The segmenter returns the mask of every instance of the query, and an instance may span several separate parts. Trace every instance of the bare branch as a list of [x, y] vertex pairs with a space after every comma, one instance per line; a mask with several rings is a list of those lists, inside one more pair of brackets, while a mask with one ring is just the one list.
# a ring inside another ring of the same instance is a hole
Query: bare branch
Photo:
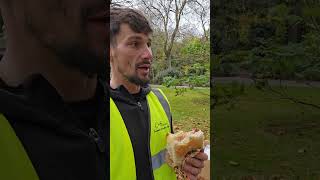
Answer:
[[188, 1], [186, 0], [154, 0], [150, 1], [144, 0], [140, 0], [145, 9], [146, 9], [152, 13], [154, 17], [154, 21], [159, 21], [160, 20], [163, 27], [162, 28], [164, 33], [164, 37], [163, 50], [165, 56], [164, 59], [167, 63], [167, 68], [171, 68], [171, 54], [174, 42], [176, 38], [176, 37], [179, 33], [179, 27], [181, 19], [182, 15], [183, 17], [183, 12]]

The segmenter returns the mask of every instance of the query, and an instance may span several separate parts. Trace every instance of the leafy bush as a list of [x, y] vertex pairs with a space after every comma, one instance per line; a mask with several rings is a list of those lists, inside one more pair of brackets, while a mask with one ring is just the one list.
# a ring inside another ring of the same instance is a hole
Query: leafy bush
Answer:
[[181, 72], [174, 68], [170, 68], [172, 69], [167, 69], [159, 72], [153, 80], [153, 83], [160, 84], [162, 84], [164, 81], [164, 77], [168, 77], [166, 76], [177, 78], [181, 77], [183, 74]]
[[246, 60], [248, 56], [248, 51], [242, 51], [238, 50], [240, 51], [233, 51], [229, 54], [227, 54], [221, 58], [221, 63], [238, 63]]
[[304, 79], [309, 80], [311, 80], [320, 81], [320, 69], [315, 68], [312, 68], [308, 69], [302, 73], [304, 78]]
[[303, 79], [303, 74], [302, 72], [313, 66], [310, 66], [310, 58], [306, 55], [305, 50], [305, 46], [301, 43], [290, 43], [287, 45], [269, 45], [266, 47], [262, 47], [262, 46], [255, 48], [251, 51], [249, 69], [252, 73], [254, 77], [264, 78], [281, 79]]
[[176, 86], [181, 84], [180, 80], [174, 77], [168, 76], [164, 77], [163, 80], [162, 85], [167, 87]]
[[201, 75], [199, 76], [190, 76], [187, 80], [188, 85], [191, 87], [209, 87], [210, 83], [209, 82], [209, 75]]
[[255, 47], [263, 44], [264, 42], [265, 41], [275, 35], [276, 31], [276, 27], [271, 22], [265, 21], [258, 21], [260, 22], [256, 22], [250, 25], [248, 36], [248, 39], [252, 47]]
[[185, 76], [194, 75], [202, 75], [209, 71], [209, 64], [203, 65], [199, 63], [195, 63], [195, 64], [190, 65], [192, 66], [185, 66], [184, 68], [185, 70], [184, 69]]

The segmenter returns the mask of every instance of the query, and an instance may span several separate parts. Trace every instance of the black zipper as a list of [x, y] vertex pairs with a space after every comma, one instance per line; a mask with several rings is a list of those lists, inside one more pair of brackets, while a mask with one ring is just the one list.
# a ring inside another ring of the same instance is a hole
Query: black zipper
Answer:
[[137, 103], [137, 104], [140, 109], [140, 110], [144, 111], [144, 110], [141, 103], [140, 102], [139, 100]]
[[89, 128], [89, 133], [88, 133], [91, 138], [96, 144], [100, 152], [105, 152], [106, 148], [104, 145], [104, 144], [101, 137], [99, 135], [94, 128]]
[[[89, 132], [88, 133], [85, 131], [81, 129], [74, 127], [76, 126], [73, 126], [69, 127], [73, 130], [69, 131], [71, 133], [75, 135], [83, 135], [94, 141], [98, 148], [101, 153], [105, 152], [106, 150], [106, 148], [104, 144], [103, 140], [99, 135], [94, 128], [89, 128]], [[104, 102], [97, 102], [99, 103], [98, 107], [101, 109], [98, 111], [104, 110], [100, 108], [105, 106], [104, 105], [106, 97], [105, 87], [101, 84], [104, 91], [102, 96], [104, 100], [102, 101]], [[73, 111], [71, 111], [69, 107], [65, 104], [64, 105], [65, 109], [71, 117], [69, 118], [75, 119], [76, 117]], [[97, 83], [97, 89], [99, 85]], [[99, 118], [98, 116], [95, 118]], [[96, 120], [99, 121], [99, 119]]]

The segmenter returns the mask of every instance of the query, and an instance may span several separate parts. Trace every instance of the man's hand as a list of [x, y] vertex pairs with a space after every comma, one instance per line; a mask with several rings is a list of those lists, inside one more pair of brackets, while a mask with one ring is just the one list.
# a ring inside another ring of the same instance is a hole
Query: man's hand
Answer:
[[189, 180], [197, 180], [197, 176], [199, 175], [201, 171], [204, 166], [204, 161], [208, 159], [207, 153], [206, 155], [203, 151], [202, 149], [196, 156], [192, 158], [188, 158], [186, 159], [184, 164], [182, 168], [182, 170], [186, 173]]

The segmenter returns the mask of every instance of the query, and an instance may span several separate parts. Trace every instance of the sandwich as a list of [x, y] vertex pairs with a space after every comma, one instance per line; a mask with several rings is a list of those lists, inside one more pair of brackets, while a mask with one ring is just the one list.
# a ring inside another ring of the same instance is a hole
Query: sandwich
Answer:
[[204, 147], [204, 135], [202, 131], [197, 129], [193, 129], [192, 131], [186, 132], [180, 131], [174, 134], [170, 133], [168, 134], [167, 139], [167, 155], [166, 160], [169, 166], [171, 166], [175, 171], [177, 175], [178, 179], [184, 179], [185, 177], [184, 173], [181, 170], [184, 162], [187, 157], [193, 157], [197, 155]]

